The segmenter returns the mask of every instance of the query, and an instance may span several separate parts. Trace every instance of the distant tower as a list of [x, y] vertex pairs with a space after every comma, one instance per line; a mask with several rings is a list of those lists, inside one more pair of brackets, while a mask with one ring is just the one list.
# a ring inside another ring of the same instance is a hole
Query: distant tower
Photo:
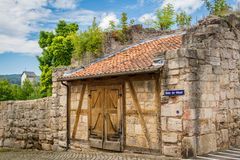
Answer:
[[36, 81], [37, 76], [36, 75], [34, 72], [26, 71], [24, 71], [21, 76], [21, 86], [22, 86], [25, 80], [28, 79], [31, 83], [35, 83]]

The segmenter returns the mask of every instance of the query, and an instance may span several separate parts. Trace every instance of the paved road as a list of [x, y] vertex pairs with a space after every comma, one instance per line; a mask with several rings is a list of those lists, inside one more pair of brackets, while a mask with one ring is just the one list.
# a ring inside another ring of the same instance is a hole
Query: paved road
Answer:
[[197, 159], [202, 160], [240, 160], [240, 149], [236, 148], [231, 148], [231, 149], [223, 151], [224, 152], [218, 152], [206, 155], [201, 156], [197, 156], [196, 160]]
[[169, 160], [174, 158], [168, 158], [157, 156], [156, 156], [137, 154], [116, 153], [111, 153], [91, 151], [81, 151], [76, 152], [72, 151], [54, 152], [41, 151], [33, 150], [9, 150], [1, 151], [0, 149], [0, 160], [159, 160]]
[[[58, 152], [52, 152], [33, 150], [1, 150], [0, 148], [0, 160], [171, 160], [175, 159], [173, 158], [169, 158], [157, 156], [149, 155], [137, 154], [117, 153], [113, 153], [97, 151], [88, 151], [90, 150], [84, 151], [70, 151], [64, 152], [66, 151]], [[198, 156], [195, 158], [190, 160], [240, 160], [240, 149], [234, 148], [221, 152], [218, 152], [206, 155]]]

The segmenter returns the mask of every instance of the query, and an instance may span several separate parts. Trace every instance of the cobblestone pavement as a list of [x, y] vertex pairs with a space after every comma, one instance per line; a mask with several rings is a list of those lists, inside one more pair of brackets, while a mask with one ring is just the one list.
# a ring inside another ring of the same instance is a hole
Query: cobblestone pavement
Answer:
[[221, 151], [205, 155], [199, 156], [198, 156], [194, 159], [205, 160], [240, 160], [240, 149], [236, 148], [232, 148], [224, 151]]
[[0, 148], [0, 160], [82, 160], [80, 159], [87, 160], [159, 160], [169, 160], [173, 158], [168, 158], [164, 157], [149, 155], [137, 154], [117, 153], [112, 153], [93, 151], [72, 151], [52, 152], [45, 151], [31, 150], [2, 150], [2, 152]]

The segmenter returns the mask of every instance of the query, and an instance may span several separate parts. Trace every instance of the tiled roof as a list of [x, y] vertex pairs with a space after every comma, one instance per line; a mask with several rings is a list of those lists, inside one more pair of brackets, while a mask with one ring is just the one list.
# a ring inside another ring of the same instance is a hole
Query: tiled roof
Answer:
[[112, 75], [125, 74], [133, 72], [133, 73], [138, 72], [152, 70], [156, 68], [153, 62], [154, 62], [155, 55], [165, 51], [174, 50], [180, 48], [182, 44], [182, 34], [177, 34], [173, 35], [169, 35], [164, 37], [160, 37], [153, 40], [147, 41], [127, 48], [117, 53], [111, 55], [107, 57], [103, 58], [96, 62], [94, 62], [87, 66], [71, 73], [66, 73], [61, 79], [69, 80], [72, 79], [81, 79], [95, 77], [99, 77], [103, 76]]

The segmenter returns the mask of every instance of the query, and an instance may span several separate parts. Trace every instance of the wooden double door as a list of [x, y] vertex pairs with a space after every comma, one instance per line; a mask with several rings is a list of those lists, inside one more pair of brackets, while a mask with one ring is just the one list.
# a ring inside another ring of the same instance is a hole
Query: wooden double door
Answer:
[[123, 135], [122, 128], [123, 124], [122, 97], [122, 85], [99, 85], [93, 86], [89, 86], [89, 106], [90, 110], [89, 115], [89, 140], [92, 147], [110, 150], [118, 151], [122, 151], [122, 133]]

